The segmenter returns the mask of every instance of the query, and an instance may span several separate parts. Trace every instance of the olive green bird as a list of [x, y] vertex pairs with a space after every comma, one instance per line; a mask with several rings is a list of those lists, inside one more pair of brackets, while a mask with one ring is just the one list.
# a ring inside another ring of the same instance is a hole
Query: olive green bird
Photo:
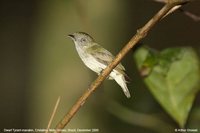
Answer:
[[[93, 38], [89, 35], [87, 33], [81, 32], [78, 32], [68, 35], [73, 41], [75, 45], [77, 51], [80, 57], [86, 66], [99, 75], [102, 71], [104, 69], [111, 63], [114, 58], [114, 57], [108, 50], [104, 49], [101, 45], [97, 44]], [[109, 79], [114, 79], [121, 87], [123, 91], [127, 98], [131, 98], [130, 93], [127, 87], [126, 81], [125, 77], [127, 76], [124, 71], [125, 71], [125, 69], [122, 65], [121, 63], [117, 65], [110, 74], [109, 77]]]

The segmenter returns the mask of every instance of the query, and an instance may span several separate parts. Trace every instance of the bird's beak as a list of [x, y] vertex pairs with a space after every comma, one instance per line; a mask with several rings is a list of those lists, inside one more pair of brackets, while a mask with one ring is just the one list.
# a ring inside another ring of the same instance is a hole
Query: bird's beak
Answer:
[[66, 37], [71, 37], [69, 38], [74, 39], [74, 35], [70, 34]]

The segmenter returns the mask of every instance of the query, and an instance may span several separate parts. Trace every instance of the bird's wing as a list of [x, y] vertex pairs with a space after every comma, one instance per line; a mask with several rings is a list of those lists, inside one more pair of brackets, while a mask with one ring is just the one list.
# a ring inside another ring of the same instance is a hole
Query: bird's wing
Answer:
[[[114, 58], [114, 57], [109, 51], [105, 49], [101, 46], [95, 43], [95, 44], [88, 48], [87, 51], [89, 53], [99, 62], [106, 65], [107, 66], [111, 63]], [[125, 69], [120, 62], [116, 67], [115, 70], [119, 71], [121, 73], [126, 74], [122, 71], [125, 71]]]

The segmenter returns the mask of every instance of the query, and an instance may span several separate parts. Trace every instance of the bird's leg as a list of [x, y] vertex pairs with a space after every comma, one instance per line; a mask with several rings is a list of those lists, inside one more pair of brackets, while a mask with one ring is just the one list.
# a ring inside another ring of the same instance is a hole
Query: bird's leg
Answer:
[[[105, 79], [113, 80], [113, 78], [109, 76]], [[102, 74], [102, 73], [104, 69], [102, 69], [98, 74], [98, 75]]]

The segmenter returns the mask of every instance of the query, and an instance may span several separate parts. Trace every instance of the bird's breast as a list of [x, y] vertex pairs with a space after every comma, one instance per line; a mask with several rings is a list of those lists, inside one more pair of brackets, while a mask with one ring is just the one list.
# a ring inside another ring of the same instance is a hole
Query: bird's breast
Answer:
[[85, 49], [78, 46], [76, 46], [76, 49], [81, 59], [87, 67], [91, 69], [93, 71], [99, 74], [106, 66], [103, 64], [97, 61], [91, 54], [87, 53]]
[[[81, 59], [88, 68], [90, 68], [90, 69], [98, 74], [100, 74], [104, 68], [105, 69], [107, 67], [106, 65], [102, 63], [95, 59], [95, 57], [87, 52], [86, 51], [85, 49], [76, 45], [76, 49]], [[121, 73], [114, 69], [110, 74], [110, 78], [108, 79], [114, 79], [117, 75], [121, 75]]]

